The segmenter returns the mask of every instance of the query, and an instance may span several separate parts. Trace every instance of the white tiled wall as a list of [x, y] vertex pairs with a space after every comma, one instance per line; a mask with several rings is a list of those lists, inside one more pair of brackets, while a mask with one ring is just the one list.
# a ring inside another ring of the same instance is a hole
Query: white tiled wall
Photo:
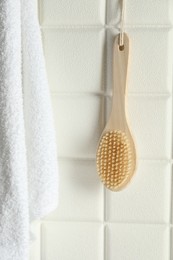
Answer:
[[172, 30], [173, 22], [173, 0], [126, 0], [126, 7], [125, 26], [131, 42], [131, 55], [128, 92], [128, 106], [129, 118], [135, 139], [138, 158], [138, 165], [136, 173], [130, 185], [123, 192], [115, 193], [106, 190], [100, 182], [96, 172], [95, 161], [95, 154], [98, 141], [110, 111], [112, 78], [112, 48], [114, 37], [118, 33], [120, 14], [120, 0], [39, 0], [39, 18], [42, 31], [46, 63], [54, 112], [57, 137], [58, 157], [60, 173], [59, 208], [40, 222], [33, 225], [36, 240], [31, 246], [31, 260], [173, 260], [172, 235], [172, 206], [172, 92], [173, 34]]

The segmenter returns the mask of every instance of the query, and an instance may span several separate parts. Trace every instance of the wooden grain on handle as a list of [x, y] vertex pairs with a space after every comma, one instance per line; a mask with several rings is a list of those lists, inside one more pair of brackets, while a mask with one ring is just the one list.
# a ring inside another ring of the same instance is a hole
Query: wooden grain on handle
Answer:
[[129, 51], [129, 39], [127, 35], [125, 33], [124, 36], [124, 43], [123, 50], [120, 50], [119, 41], [119, 36], [116, 37], [114, 42], [113, 55], [113, 91], [114, 93], [122, 95], [126, 93], [126, 86], [128, 69]]
[[119, 41], [119, 34], [115, 39], [113, 49], [113, 91], [112, 104], [112, 108], [109, 120], [108, 121], [107, 128], [110, 128], [123, 130], [126, 132], [127, 128], [126, 115], [125, 109], [126, 105], [125, 96], [126, 95], [128, 66], [129, 50], [129, 41], [128, 37], [125, 33], [124, 36], [124, 46], [123, 50], [120, 50]]

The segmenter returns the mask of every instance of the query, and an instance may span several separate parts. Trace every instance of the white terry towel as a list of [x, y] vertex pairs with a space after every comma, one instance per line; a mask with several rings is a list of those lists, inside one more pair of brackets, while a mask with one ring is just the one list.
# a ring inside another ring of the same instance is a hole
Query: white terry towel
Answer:
[[45, 215], [57, 207], [58, 179], [56, 146], [50, 98], [46, 76], [39, 26], [37, 18], [36, 5], [35, 0], [0, 0], [0, 260], [29, 260], [29, 245], [30, 241], [29, 232], [29, 226], [30, 222]]

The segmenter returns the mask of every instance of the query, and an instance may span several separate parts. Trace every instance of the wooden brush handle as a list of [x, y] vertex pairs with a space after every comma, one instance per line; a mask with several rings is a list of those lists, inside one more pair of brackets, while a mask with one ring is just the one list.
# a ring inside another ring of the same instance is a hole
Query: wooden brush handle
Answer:
[[125, 33], [124, 36], [124, 43], [123, 50], [120, 50], [119, 41], [119, 34], [115, 39], [113, 49], [113, 90], [112, 105], [112, 109], [111, 113], [106, 129], [117, 129], [122, 130], [126, 132], [126, 131], [128, 127], [127, 125], [125, 108], [126, 104], [125, 100], [126, 90], [128, 66], [129, 48], [129, 41], [128, 37]]
[[[119, 35], [115, 38], [113, 50], [113, 94], [116, 94], [119, 98], [123, 98], [126, 93], [127, 71], [128, 69], [129, 47], [129, 41], [128, 37], [124, 32], [124, 44], [123, 46], [119, 46]], [[122, 50], [120, 49], [121, 47], [122, 49]]]

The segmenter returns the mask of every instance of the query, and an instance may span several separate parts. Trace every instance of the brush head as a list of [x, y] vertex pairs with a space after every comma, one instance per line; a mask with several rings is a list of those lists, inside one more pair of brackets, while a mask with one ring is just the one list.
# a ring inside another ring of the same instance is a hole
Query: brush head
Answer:
[[107, 131], [102, 137], [98, 148], [97, 155], [97, 167], [98, 173], [102, 181], [106, 187], [114, 191], [118, 191], [128, 182], [129, 178], [134, 172], [134, 157], [131, 143], [127, 136], [124, 132], [120, 131]]

